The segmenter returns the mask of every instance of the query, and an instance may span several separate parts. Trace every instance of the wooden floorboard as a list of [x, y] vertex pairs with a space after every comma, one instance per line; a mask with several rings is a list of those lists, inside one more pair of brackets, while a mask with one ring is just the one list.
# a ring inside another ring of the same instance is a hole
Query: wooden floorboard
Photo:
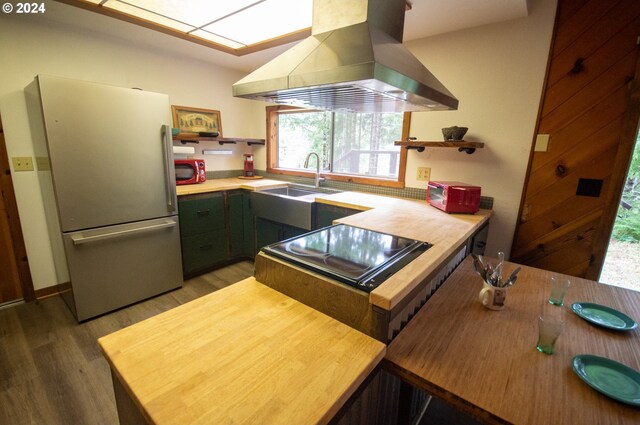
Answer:
[[45, 424], [49, 425], [114, 424], [118, 422], [109, 368], [97, 345], [98, 338], [229, 285], [253, 275], [253, 262], [241, 262], [186, 281], [183, 288], [167, 293], [81, 324], [77, 323], [61, 298], [57, 296], [0, 310], [0, 424]]

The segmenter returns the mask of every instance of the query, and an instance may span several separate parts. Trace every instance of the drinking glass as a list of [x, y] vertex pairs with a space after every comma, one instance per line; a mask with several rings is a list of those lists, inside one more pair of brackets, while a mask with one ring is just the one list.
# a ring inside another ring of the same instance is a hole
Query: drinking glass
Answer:
[[539, 333], [536, 347], [538, 351], [547, 354], [553, 354], [555, 351], [555, 344], [564, 327], [565, 317], [565, 309], [561, 307], [553, 307], [547, 304], [543, 308], [541, 314], [538, 318]]
[[552, 276], [550, 283], [550, 296], [548, 300], [549, 303], [558, 306], [563, 306], [565, 296], [570, 285], [570, 280], [566, 278], [557, 276]]

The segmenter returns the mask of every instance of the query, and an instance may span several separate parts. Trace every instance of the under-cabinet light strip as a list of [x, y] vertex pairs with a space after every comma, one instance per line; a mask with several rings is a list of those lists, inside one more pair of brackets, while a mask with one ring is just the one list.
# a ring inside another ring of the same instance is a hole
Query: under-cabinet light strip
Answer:
[[211, 149], [203, 149], [202, 153], [205, 155], [232, 155], [233, 151], [232, 150], [228, 150], [216, 149], [217, 150]]

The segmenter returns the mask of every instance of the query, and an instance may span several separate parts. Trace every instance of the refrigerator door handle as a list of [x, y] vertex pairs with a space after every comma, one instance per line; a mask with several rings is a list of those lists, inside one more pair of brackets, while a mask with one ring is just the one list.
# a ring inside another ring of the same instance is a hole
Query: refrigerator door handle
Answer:
[[103, 241], [103, 240], [121, 237], [127, 235], [150, 232], [176, 226], [177, 222], [174, 220], [168, 220], [163, 223], [147, 226], [124, 230], [100, 234], [88, 236], [85, 236], [80, 232], [71, 236], [71, 239], [74, 245], [79, 245], [94, 242]]
[[167, 194], [167, 204], [169, 212], [175, 212], [176, 210], [177, 199], [175, 177], [175, 171], [173, 161], [173, 141], [171, 129], [170, 125], [162, 125], [162, 130], [163, 150], [165, 162], [165, 174]]

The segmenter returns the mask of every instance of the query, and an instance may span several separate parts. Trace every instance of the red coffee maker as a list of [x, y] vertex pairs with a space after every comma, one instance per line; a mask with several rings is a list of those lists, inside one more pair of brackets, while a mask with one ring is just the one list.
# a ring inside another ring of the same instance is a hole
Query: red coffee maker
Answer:
[[246, 177], [254, 177], [254, 167], [253, 154], [244, 154], [244, 171], [243, 176]]

